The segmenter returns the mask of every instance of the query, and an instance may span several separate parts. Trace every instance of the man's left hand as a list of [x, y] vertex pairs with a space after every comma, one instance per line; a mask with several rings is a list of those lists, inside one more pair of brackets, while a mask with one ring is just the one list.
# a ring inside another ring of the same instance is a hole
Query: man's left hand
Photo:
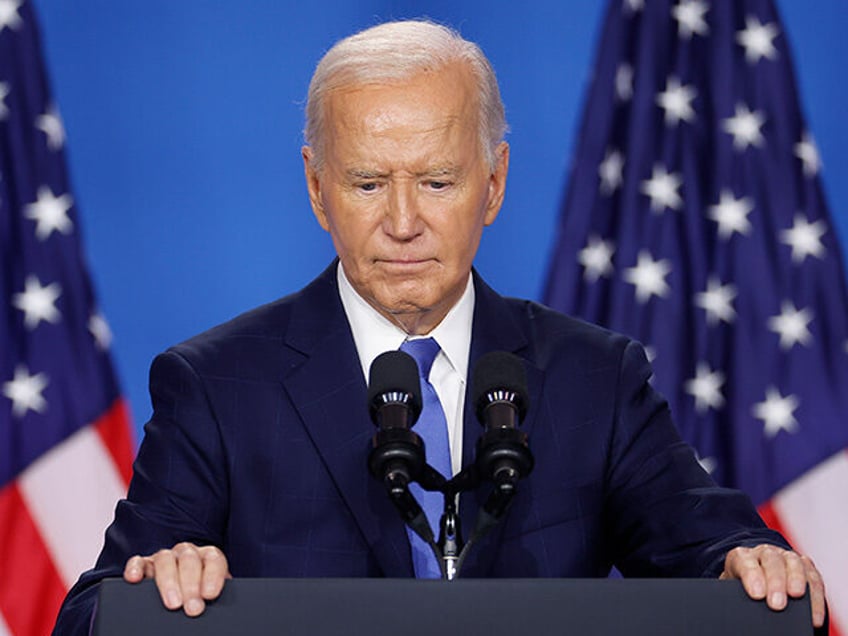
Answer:
[[721, 579], [740, 579], [748, 595], [752, 598], [758, 600], [766, 599], [767, 605], [774, 610], [783, 610], [787, 604], [787, 597], [799, 598], [803, 596], [809, 583], [813, 623], [814, 627], [822, 627], [825, 616], [825, 593], [823, 579], [810, 558], [773, 545], [763, 544], [751, 548], [737, 547], [730, 551], [726, 557]]

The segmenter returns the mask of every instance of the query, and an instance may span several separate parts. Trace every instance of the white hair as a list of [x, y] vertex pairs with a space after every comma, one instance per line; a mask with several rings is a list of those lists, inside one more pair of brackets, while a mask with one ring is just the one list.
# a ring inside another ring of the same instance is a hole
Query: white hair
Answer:
[[409, 20], [383, 23], [350, 36], [336, 43], [320, 60], [310, 82], [306, 107], [305, 142], [313, 148], [313, 167], [318, 171], [323, 163], [324, 107], [327, 96], [333, 90], [343, 87], [404, 81], [421, 72], [436, 71], [456, 61], [467, 63], [476, 81], [479, 113], [478, 133], [483, 153], [490, 166], [494, 168], [496, 148], [508, 130], [497, 80], [491, 64], [477, 45], [462, 38], [456, 30], [425, 20]]

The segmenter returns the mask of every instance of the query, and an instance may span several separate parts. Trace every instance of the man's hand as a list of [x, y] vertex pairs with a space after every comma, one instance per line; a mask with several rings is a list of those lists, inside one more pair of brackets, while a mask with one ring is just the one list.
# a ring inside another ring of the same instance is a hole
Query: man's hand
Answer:
[[136, 583], [146, 578], [154, 578], [164, 606], [173, 611], [182, 607], [186, 615], [193, 617], [201, 614], [205, 609], [206, 601], [215, 599], [221, 594], [225, 579], [231, 578], [226, 557], [217, 547], [209, 546], [199, 547], [191, 543], [185, 542], [176, 545], [171, 549], [164, 549], [150, 556], [133, 556], [126, 562], [123, 578], [130, 583]]
[[783, 610], [787, 604], [787, 595], [796, 598], [803, 596], [809, 583], [813, 622], [815, 627], [820, 627], [824, 624], [825, 610], [825, 593], [823, 579], [810, 558], [772, 545], [762, 544], [752, 548], [738, 547], [730, 551], [727, 555], [721, 579], [740, 579], [748, 595], [752, 598], [758, 600], [766, 599], [767, 605], [774, 610]]

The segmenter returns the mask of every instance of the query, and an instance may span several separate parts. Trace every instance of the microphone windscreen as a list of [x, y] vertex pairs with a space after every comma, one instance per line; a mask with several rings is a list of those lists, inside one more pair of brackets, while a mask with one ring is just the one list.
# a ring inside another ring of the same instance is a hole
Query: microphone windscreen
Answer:
[[421, 396], [419, 376], [417, 362], [408, 354], [397, 349], [380, 354], [373, 362], [369, 371], [368, 404], [372, 411], [382, 400], [384, 395], [394, 393], [404, 393], [410, 396], [409, 406], [416, 419], [421, 410]]
[[519, 412], [519, 420], [524, 418], [529, 400], [525, 368], [522, 360], [516, 355], [502, 351], [496, 351], [485, 354], [478, 360], [474, 369], [472, 381], [472, 396], [478, 416], [482, 422], [482, 412], [489, 403], [487, 395], [495, 391], [504, 391], [516, 394], [513, 401]]

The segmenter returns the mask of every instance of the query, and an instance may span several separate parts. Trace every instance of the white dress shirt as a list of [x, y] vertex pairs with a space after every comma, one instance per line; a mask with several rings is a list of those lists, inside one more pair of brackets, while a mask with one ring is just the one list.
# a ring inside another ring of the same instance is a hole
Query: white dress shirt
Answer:
[[426, 337], [433, 337], [442, 348], [432, 364], [429, 379], [439, 398], [446, 417], [453, 475], [458, 473], [462, 464], [463, 416], [475, 297], [471, 273], [462, 296], [441, 322], [427, 336], [411, 336], [381, 315], [356, 292], [348, 280], [340, 262], [337, 271], [338, 286], [342, 303], [350, 325], [365, 379], [367, 384], [370, 366], [375, 358], [383, 352], [398, 349], [405, 340]]

